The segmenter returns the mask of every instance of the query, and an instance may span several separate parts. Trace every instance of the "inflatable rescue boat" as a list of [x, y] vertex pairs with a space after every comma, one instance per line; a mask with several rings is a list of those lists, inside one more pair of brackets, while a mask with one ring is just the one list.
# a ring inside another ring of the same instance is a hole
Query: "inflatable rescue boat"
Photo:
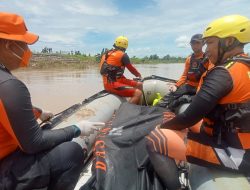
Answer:
[[[54, 129], [59, 129], [76, 123], [82, 120], [96, 121], [103, 122], [108, 122], [119, 108], [121, 104], [127, 101], [126, 99], [112, 94], [110, 94], [103, 90], [80, 103], [74, 105], [63, 111], [51, 120], [50, 126]], [[250, 190], [250, 185], [246, 177], [242, 175], [198, 166], [187, 164], [188, 175], [180, 176], [180, 179], [185, 182], [186, 189], [197, 190], [225, 190], [223, 189], [232, 190], [236, 189], [245, 190]], [[152, 105], [154, 100], [158, 98], [159, 94], [163, 97], [169, 93], [169, 87], [175, 82], [174, 80], [152, 75], [143, 79], [143, 95], [141, 104], [149, 106]], [[85, 166], [78, 182], [74, 190], [78, 190], [91, 178], [92, 152], [93, 145], [98, 132], [97, 131], [90, 135], [74, 139], [75, 142], [79, 143], [84, 150], [87, 150], [87, 158], [85, 161]], [[184, 111], [188, 106], [186, 103], [179, 108], [180, 112]]]

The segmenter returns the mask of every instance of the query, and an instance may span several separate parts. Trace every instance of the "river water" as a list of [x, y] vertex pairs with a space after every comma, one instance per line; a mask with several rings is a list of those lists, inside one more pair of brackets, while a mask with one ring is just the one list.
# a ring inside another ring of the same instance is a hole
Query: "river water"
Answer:
[[[58, 69], [40, 70], [33, 70], [29, 69], [25, 70], [20, 70], [13, 72], [14, 75], [26, 84], [30, 92], [33, 105], [40, 107], [40, 108], [52, 111], [53, 113], [57, 113], [76, 103], [80, 102], [97, 92], [103, 89], [102, 80], [97, 67], [96, 67], [83, 70]], [[136, 65], [136, 67], [139, 70], [143, 77], [154, 75], [175, 79], [178, 79], [182, 73], [184, 68], [184, 64], [157, 64], [153, 65], [145, 64]], [[125, 74], [128, 78], [133, 78], [133, 75], [126, 71]]]

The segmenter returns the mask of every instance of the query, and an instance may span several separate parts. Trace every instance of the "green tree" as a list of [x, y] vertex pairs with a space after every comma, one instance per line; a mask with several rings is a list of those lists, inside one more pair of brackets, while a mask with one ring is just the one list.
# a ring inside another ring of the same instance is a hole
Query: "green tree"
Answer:
[[149, 58], [151, 60], [158, 60], [159, 58], [160, 57], [156, 54], [152, 55], [150, 55]]

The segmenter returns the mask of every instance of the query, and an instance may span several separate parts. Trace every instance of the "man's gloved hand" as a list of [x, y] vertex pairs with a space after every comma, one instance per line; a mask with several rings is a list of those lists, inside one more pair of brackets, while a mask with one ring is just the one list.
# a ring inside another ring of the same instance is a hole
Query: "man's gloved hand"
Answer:
[[171, 92], [175, 92], [177, 90], [177, 86], [175, 85], [171, 85], [169, 88], [170, 93]]
[[42, 110], [42, 112], [39, 118], [42, 122], [45, 121], [46, 121], [52, 118], [54, 115], [52, 112], [44, 110]]
[[104, 127], [105, 125], [105, 123], [103, 122], [94, 122], [83, 120], [81, 121], [74, 125], [79, 128], [81, 132], [80, 136], [89, 136], [89, 135], [94, 133], [94, 131], [99, 130], [99, 129]]
[[179, 100], [180, 104], [188, 103], [192, 102], [192, 96], [188, 95], [184, 95], [180, 97]]
[[192, 96], [188, 95], [184, 95], [178, 98], [179, 99], [174, 100], [169, 104], [169, 108], [172, 110], [173, 110], [179, 106], [183, 104], [192, 102]]

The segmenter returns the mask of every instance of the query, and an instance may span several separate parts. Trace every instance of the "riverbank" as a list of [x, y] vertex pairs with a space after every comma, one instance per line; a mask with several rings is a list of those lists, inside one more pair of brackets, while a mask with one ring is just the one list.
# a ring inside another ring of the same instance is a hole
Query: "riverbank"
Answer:
[[80, 55], [76, 55], [58, 54], [48, 54], [34, 53], [31, 59], [30, 64], [30, 68], [44, 69], [53, 67], [54, 68], [69, 68], [82, 69], [90, 67], [98, 66], [98, 62], [96, 61], [95, 57], [88, 56], [84, 57]]
[[[30, 64], [30, 68], [35, 69], [59, 68], [66, 68], [81, 69], [93, 67], [97, 67], [99, 65], [100, 57], [96, 56], [77, 55], [61, 54], [56, 54], [34, 53], [31, 59]], [[135, 64], [159, 64], [166, 63], [164, 64], [173, 63], [182, 63], [186, 60], [185, 59], [180, 57], [159, 58], [154, 59], [148, 58], [143, 58], [131, 57], [131, 62]]]

